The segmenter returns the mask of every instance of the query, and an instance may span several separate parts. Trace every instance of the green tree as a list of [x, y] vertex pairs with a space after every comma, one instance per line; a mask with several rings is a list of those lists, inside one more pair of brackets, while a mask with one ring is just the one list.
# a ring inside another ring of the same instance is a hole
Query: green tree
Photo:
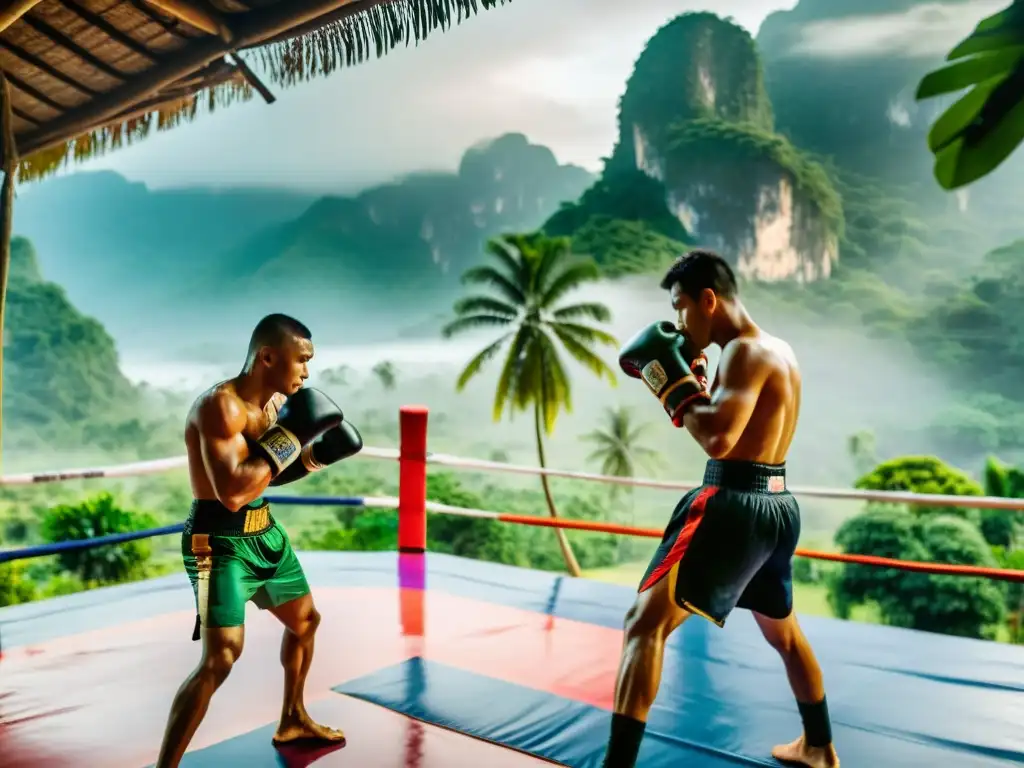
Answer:
[[23, 561], [13, 561], [0, 566], [0, 607], [28, 602], [34, 599], [36, 595], [36, 589], [32, 580], [28, 577], [26, 565]]
[[[44, 514], [41, 526], [42, 535], [49, 542], [71, 541], [144, 530], [155, 526], [156, 522], [150, 515], [129, 511], [120, 507], [109, 493], [103, 493], [77, 503], [51, 507]], [[76, 575], [85, 583], [114, 583], [144, 576], [151, 549], [148, 540], [138, 540], [126, 543], [62, 552], [57, 557], [62, 569]]]
[[[882, 463], [860, 478], [855, 485], [858, 489], [888, 491], [908, 491], [919, 494], [970, 496], [984, 496], [982, 487], [962, 471], [948, 465], [936, 457], [922, 456], [898, 457]], [[911, 511], [917, 515], [954, 515], [977, 520], [977, 512], [970, 508], [929, 506], [925, 504], [914, 504]]]
[[[1024, 584], [1017, 582], [1007, 583], [1007, 604], [1010, 615], [1008, 623], [1011, 642], [1018, 643], [1024, 642], [1024, 592]], [[1012, 551], [1007, 551], [1000, 547], [993, 547], [993, 553], [1001, 566], [1008, 569], [1024, 571], [1024, 549]]]
[[[463, 283], [491, 288], [491, 295], [473, 295], [459, 300], [454, 307], [455, 319], [443, 328], [445, 338], [483, 328], [499, 328], [505, 332], [470, 360], [455, 383], [459, 392], [507, 347], [507, 354], [498, 380], [492, 415], [498, 421], [507, 412], [533, 410], [534, 427], [539, 463], [545, 468], [544, 434], [552, 434], [560, 410], [571, 411], [571, 382], [562, 358], [562, 351], [596, 375], [615, 385], [614, 373], [594, 350], [599, 345], [618, 345], [609, 333], [581, 321], [608, 322], [611, 315], [606, 305], [590, 301], [566, 305], [561, 303], [570, 292], [600, 277], [595, 262], [573, 256], [569, 238], [549, 238], [540, 233], [506, 235], [489, 241], [486, 249], [493, 262], [466, 270]], [[581, 570], [563, 529], [555, 529], [568, 571], [577, 577]], [[559, 517], [546, 474], [540, 477], [550, 516]]]
[[947, 59], [953, 63], [925, 76], [918, 87], [917, 99], [921, 100], [971, 89], [937, 118], [929, 133], [928, 144], [935, 157], [934, 174], [941, 187], [948, 190], [959, 188], [991, 173], [1017, 148], [1024, 137], [1024, 68], [1024, 0], [1015, 0], [1009, 7], [979, 22], [975, 30], [948, 54]]
[[396, 384], [396, 370], [393, 364], [389, 361], [382, 361], [373, 367], [372, 373], [378, 380], [385, 391], [390, 391], [394, 389]]
[[[1010, 510], [980, 510], [980, 526], [982, 533], [990, 545], [1001, 547], [1009, 552], [1014, 550], [1024, 516], [1022, 512]], [[1014, 467], [1003, 464], [996, 458], [990, 457], [986, 463], [984, 473], [984, 486], [986, 495], [1004, 498], [1024, 498], [1024, 473]]]
[[[524, 533], [519, 527], [495, 522], [491, 520], [450, 515], [432, 515], [428, 527], [428, 550], [525, 567], [531, 566], [529, 547], [522, 546], [523, 542], [518, 534]], [[469, 509], [486, 509], [486, 503], [481, 496], [464, 488], [452, 474], [444, 472], [429, 473], [427, 480], [427, 498], [442, 504]]]
[[[836, 570], [830, 584], [830, 602], [839, 617], [848, 617], [853, 605], [875, 603], [887, 624], [970, 637], [991, 636], [993, 628], [1005, 620], [1006, 596], [1002, 585], [991, 580], [953, 576], [937, 576], [862, 565], [846, 565]], [[992, 567], [996, 565], [995, 557], [976, 527], [966, 520], [948, 514], [921, 518], [900, 507], [871, 507], [867, 512], [845, 522], [837, 532], [836, 542], [844, 552], [907, 560]]]

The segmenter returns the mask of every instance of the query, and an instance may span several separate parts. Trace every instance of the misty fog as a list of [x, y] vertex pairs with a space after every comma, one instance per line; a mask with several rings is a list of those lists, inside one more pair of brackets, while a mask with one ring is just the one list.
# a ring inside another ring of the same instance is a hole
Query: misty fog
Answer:
[[[747, 306], [762, 328], [792, 343], [804, 374], [802, 416], [789, 461], [790, 480], [794, 485], [849, 486], [858, 474], [847, 452], [848, 437], [868, 429], [876, 434], [880, 457], [931, 452], [924, 429], [953, 397], [933, 371], [917, 361], [910, 346], [870, 339], [855, 328], [806, 323], [786, 313], [784, 307], [752, 299]], [[313, 324], [314, 338], [322, 339], [311, 367], [310, 385], [320, 387], [338, 401], [350, 419], [392, 443], [397, 439], [397, 410], [404, 403], [423, 403], [431, 408], [431, 450], [536, 464], [532, 420], [527, 413], [494, 424], [491, 412], [500, 359], [459, 394], [453, 384], [465, 361], [497, 335], [489, 332], [445, 342], [439, 332], [445, 318], [433, 314], [418, 322], [407, 306], [396, 307], [388, 324], [391, 341], [368, 344], [339, 344], [337, 329]], [[573, 386], [573, 411], [561, 417], [549, 443], [548, 462], [555, 467], [600, 470], [586, 459], [592, 447], [578, 438], [602, 425], [606, 407], [629, 405], [638, 421], [647, 423], [646, 444], [663, 452], [666, 465], [653, 474], [664, 479], [699, 480], [705, 456], [685, 431], [674, 429], [642, 383], [619, 374], [615, 389], [566, 359]], [[234, 332], [213, 342], [196, 340], [191, 361], [161, 359], [159, 352], [123, 354], [122, 364], [129, 377], [193, 396], [202, 389], [239, 371], [247, 341], [245, 333]], [[649, 321], [674, 318], [667, 295], [652, 276], [604, 282], [581, 290], [566, 299], [605, 302], [613, 312], [611, 331], [621, 343]], [[373, 365], [387, 360], [396, 368], [396, 388], [386, 392], [372, 372]], [[807, 502], [805, 506], [846, 516], [854, 511], [851, 505]], [[637, 497], [657, 499], [652, 515], [667, 515], [664, 493]], [[617, 350], [608, 348], [602, 355], [617, 372]], [[344, 384], [326, 372], [346, 366]], [[708, 350], [713, 370], [717, 364], [719, 349]], [[358, 334], [358, 329], [349, 328], [344, 335]], [[420, 338], [408, 338], [413, 329]]]

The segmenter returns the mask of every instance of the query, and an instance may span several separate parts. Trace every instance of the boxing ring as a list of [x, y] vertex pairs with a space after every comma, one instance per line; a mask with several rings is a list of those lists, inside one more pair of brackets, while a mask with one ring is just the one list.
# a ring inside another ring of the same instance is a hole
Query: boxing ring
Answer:
[[[425, 480], [428, 465], [536, 474], [542, 470], [427, 453], [425, 409], [405, 408], [400, 451], [366, 448], [361, 456], [399, 462], [399, 498], [267, 496], [274, 504], [358, 505], [371, 514], [398, 512], [399, 552], [299, 552], [323, 618], [305, 694], [312, 717], [346, 730], [347, 746], [322, 752], [273, 750], [270, 741], [281, 708], [280, 627], [273, 618], [249, 606], [243, 655], [213, 702], [181, 766], [417, 768], [522, 768], [554, 764], [599, 768], [607, 735], [624, 616], [635, 589], [425, 551], [428, 513], [487, 517], [510, 524], [542, 525], [660, 537], [662, 531], [453, 508], [426, 501]], [[186, 577], [179, 574], [0, 609], [0, 764], [4, 768], [53, 767], [139, 768], [153, 763], [173, 693], [198, 661], [199, 645], [190, 641], [195, 608]], [[844, 768], [991, 768], [1024, 764], [1024, 647], [809, 616], [801, 621], [825, 672], [835, 737]], [[661, 688], [638, 764], [649, 768], [771, 766], [770, 748], [799, 734], [800, 721], [778, 656], [762, 639], [749, 613], [737, 610], [723, 630], [699, 619], [688, 622], [668, 642]], [[1024, 572], [919, 563], [802, 551], [800, 555], [929, 572], [1024, 581]], [[129, 467], [3, 478], [9, 484], [130, 475], [181, 467], [180, 458]], [[0, 562], [182, 530], [179, 524], [151, 531], [0, 552]], [[797, 494], [921, 504], [914, 494], [792, 488]], [[1023, 500], [927, 496], [929, 506], [980, 506], [1019, 509]], [[631, 480], [548, 469], [546, 474], [621, 483]], [[637, 481], [642, 485], [677, 490], [693, 484]]]

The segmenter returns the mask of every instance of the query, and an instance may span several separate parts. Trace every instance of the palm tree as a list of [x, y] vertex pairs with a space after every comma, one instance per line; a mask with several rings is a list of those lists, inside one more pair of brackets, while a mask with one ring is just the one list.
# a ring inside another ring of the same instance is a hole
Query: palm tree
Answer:
[[[601, 474], [619, 477], [635, 477], [637, 469], [653, 470], [663, 464], [660, 453], [641, 444], [642, 440], [650, 425], [646, 423], [635, 424], [631, 408], [621, 407], [605, 409], [605, 425], [581, 437], [585, 441], [596, 444], [595, 450], [587, 457], [588, 461], [600, 462]], [[624, 488], [629, 498], [629, 524], [635, 525], [635, 507], [632, 486], [613, 485], [610, 497], [614, 502]], [[626, 551], [627, 541], [625, 537], [619, 537], [619, 555]]]
[[[596, 444], [595, 450], [587, 457], [588, 461], [601, 461], [601, 474], [619, 477], [635, 477], [637, 469], [646, 468], [649, 472], [662, 464], [660, 454], [656, 451], [640, 444], [644, 435], [651, 426], [647, 423], [635, 424], [631, 408], [622, 406], [605, 410], [605, 425], [583, 436], [583, 440]], [[617, 493], [623, 487], [615, 485], [612, 494]]]
[[[532, 410], [539, 465], [546, 466], [543, 436], [552, 433], [560, 410], [571, 411], [571, 383], [560, 353], [564, 353], [593, 373], [615, 385], [615, 374], [593, 350], [598, 345], [618, 346], [613, 336], [582, 321], [609, 322], [611, 313], [603, 303], [584, 302], [564, 306], [561, 302], [572, 291], [599, 278], [598, 268], [592, 260], [573, 257], [569, 238], [549, 238], [540, 233], [506, 235], [490, 240], [485, 248], [494, 263], [471, 268], [462, 275], [463, 283], [491, 288], [490, 295], [473, 295], [459, 300], [454, 307], [456, 318], [442, 329], [445, 338], [481, 328], [503, 329], [503, 333], [470, 360], [455, 383], [458, 392], [507, 347], [507, 354], [498, 380], [492, 413], [496, 422], [507, 412]], [[580, 568], [563, 529], [554, 529], [570, 575], [580, 576]], [[546, 475], [540, 477], [550, 517], [559, 517]]]
[[396, 372], [393, 364], [388, 361], [382, 361], [372, 368], [372, 372], [377, 378], [385, 391], [390, 391], [394, 389], [396, 381]]

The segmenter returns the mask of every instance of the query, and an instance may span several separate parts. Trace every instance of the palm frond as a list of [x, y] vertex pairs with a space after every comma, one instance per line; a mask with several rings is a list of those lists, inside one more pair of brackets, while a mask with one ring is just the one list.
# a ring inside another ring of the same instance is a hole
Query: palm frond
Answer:
[[552, 328], [557, 327], [563, 333], [570, 335], [578, 342], [582, 344], [601, 344], [614, 347], [617, 347], [619, 343], [615, 337], [606, 332], [591, 326], [575, 323], [559, 322], [547, 324]]
[[510, 325], [514, 319], [508, 316], [500, 315], [476, 314], [459, 317], [442, 328], [442, 336], [447, 339], [464, 332], [490, 327], [502, 327]]
[[618, 441], [612, 435], [600, 430], [593, 430], [579, 437], [581, 441], [610, 445], [614, 444]]
[[502, 347], [512, 334], [511, 332], [503, 335], [497, 340], [483, 349], [469, 361], [457, 380], [456, 385], [456, 391], [462, 391], [471, 379], [478, 374], [484, 365], [488, 362], [500, 351]]
[[562, 410], [571, 411], [572, 404], [570, 383], [556, 345], [553, 339], [541, 329], [534, 327], [527, 352], [524, 356], [517, 402], [517, 406], [524, 409], [530, 405], [534, 405], [540, 409], [544, 430], [550, 434], [553, 429], [558, 413]]
[[472, 284], [487, 285], [495, 289], [509, 301], [518, 306], [525, 306], [527, 302], [525, 292], [522, 287], [518, 286], [510, 277], [504, 274], [494, 267], [487, 265], [483, 265], [467, 269], [462, 276], [462, 282], [466, 284]]
[[599, 357], [570, 334], [564, 333], [557, 324], [550, 327], [571, 357], [600, 378], [606, 378], [613, 386], [617, 383], [615, 375], [611, 368]]
[[515, 407], [519, 406], [519, 394], [521, 386], [523, 363], [524, 355], [529, 345], [533, 330], [520, 325], [511, 344], [502, 369], [496, 388], [492, 414], [495, 421], [500, 421], [506, 407], [510, 402]]
[[550, 282], [544, 289], [538, 300], [538, 305], [543, 308], [551, 308], [568, 293], [585, 283], [596, 281], [600, 276], [599, 270], [594, 260], [584, 259], [576, 260], [552, 278]]
[[518, 309], [514, 306], [497, 298], [482, 296], [471, 296], [456, 301], [453, 307], [454, 313], [459, 316], [478, 312], [493, 315], [508, 316], [511, 321], [518, 313]]
[[477, 13], [478, 7], [489, 10], [510, 0], [391, 0], [325, 25], [305, 35], [258, 48], [264, 66], [272, 82], [287, 85], [330, 74], [342, 66], [353, 66], [375, 55], [381, 57], [401, 45], [418, 44], [436, 29], [445, 30]]
[[485, 252], [495, 258], [506, 270], [512, 282], [523, 289], [529, 285], [529, 271], [524, 252], [523, 245], [518, 235], [506, 235], [489, 239], [485, 245]]
[[551, 313], [551, 317], [557, 321], [568, 321], [578, 319], [588, 319], [604, 323], [611, 322], [611, 313], [606, 305], [594, 302], [584, 302], [560, 308]]
[[[554, 274], [558, 274], [557, 270], [563, 265], [573, 263], [575, 259], [572, 251], [571, 240], [566, 237], [542, 237], [534, 236], [535, 248], [537, 252], [534, 279], [534, 290], [539, 296], [543, 297], [550, 287], [549, 282]], [[541, 298], [541, 306], [547, 306]]]
[[649, 432], [652, 426], [649, 422], [643, 422], [635, 426], [630, 425], [631, 427], [628, 431], [626, 439], [632, 443], [637, 443]]
[[543, 414], [545, 430], [549, 434], [553, 433], [559, 411], [564, 409], [567, 413], [571, 412], [573, 406], [570, 380], [553, 341], [545, 332], [538, 335], [544, 339], [543, 354], [544, 366], [541, 374], [545, 376], [543, 389], [545, 393]]

